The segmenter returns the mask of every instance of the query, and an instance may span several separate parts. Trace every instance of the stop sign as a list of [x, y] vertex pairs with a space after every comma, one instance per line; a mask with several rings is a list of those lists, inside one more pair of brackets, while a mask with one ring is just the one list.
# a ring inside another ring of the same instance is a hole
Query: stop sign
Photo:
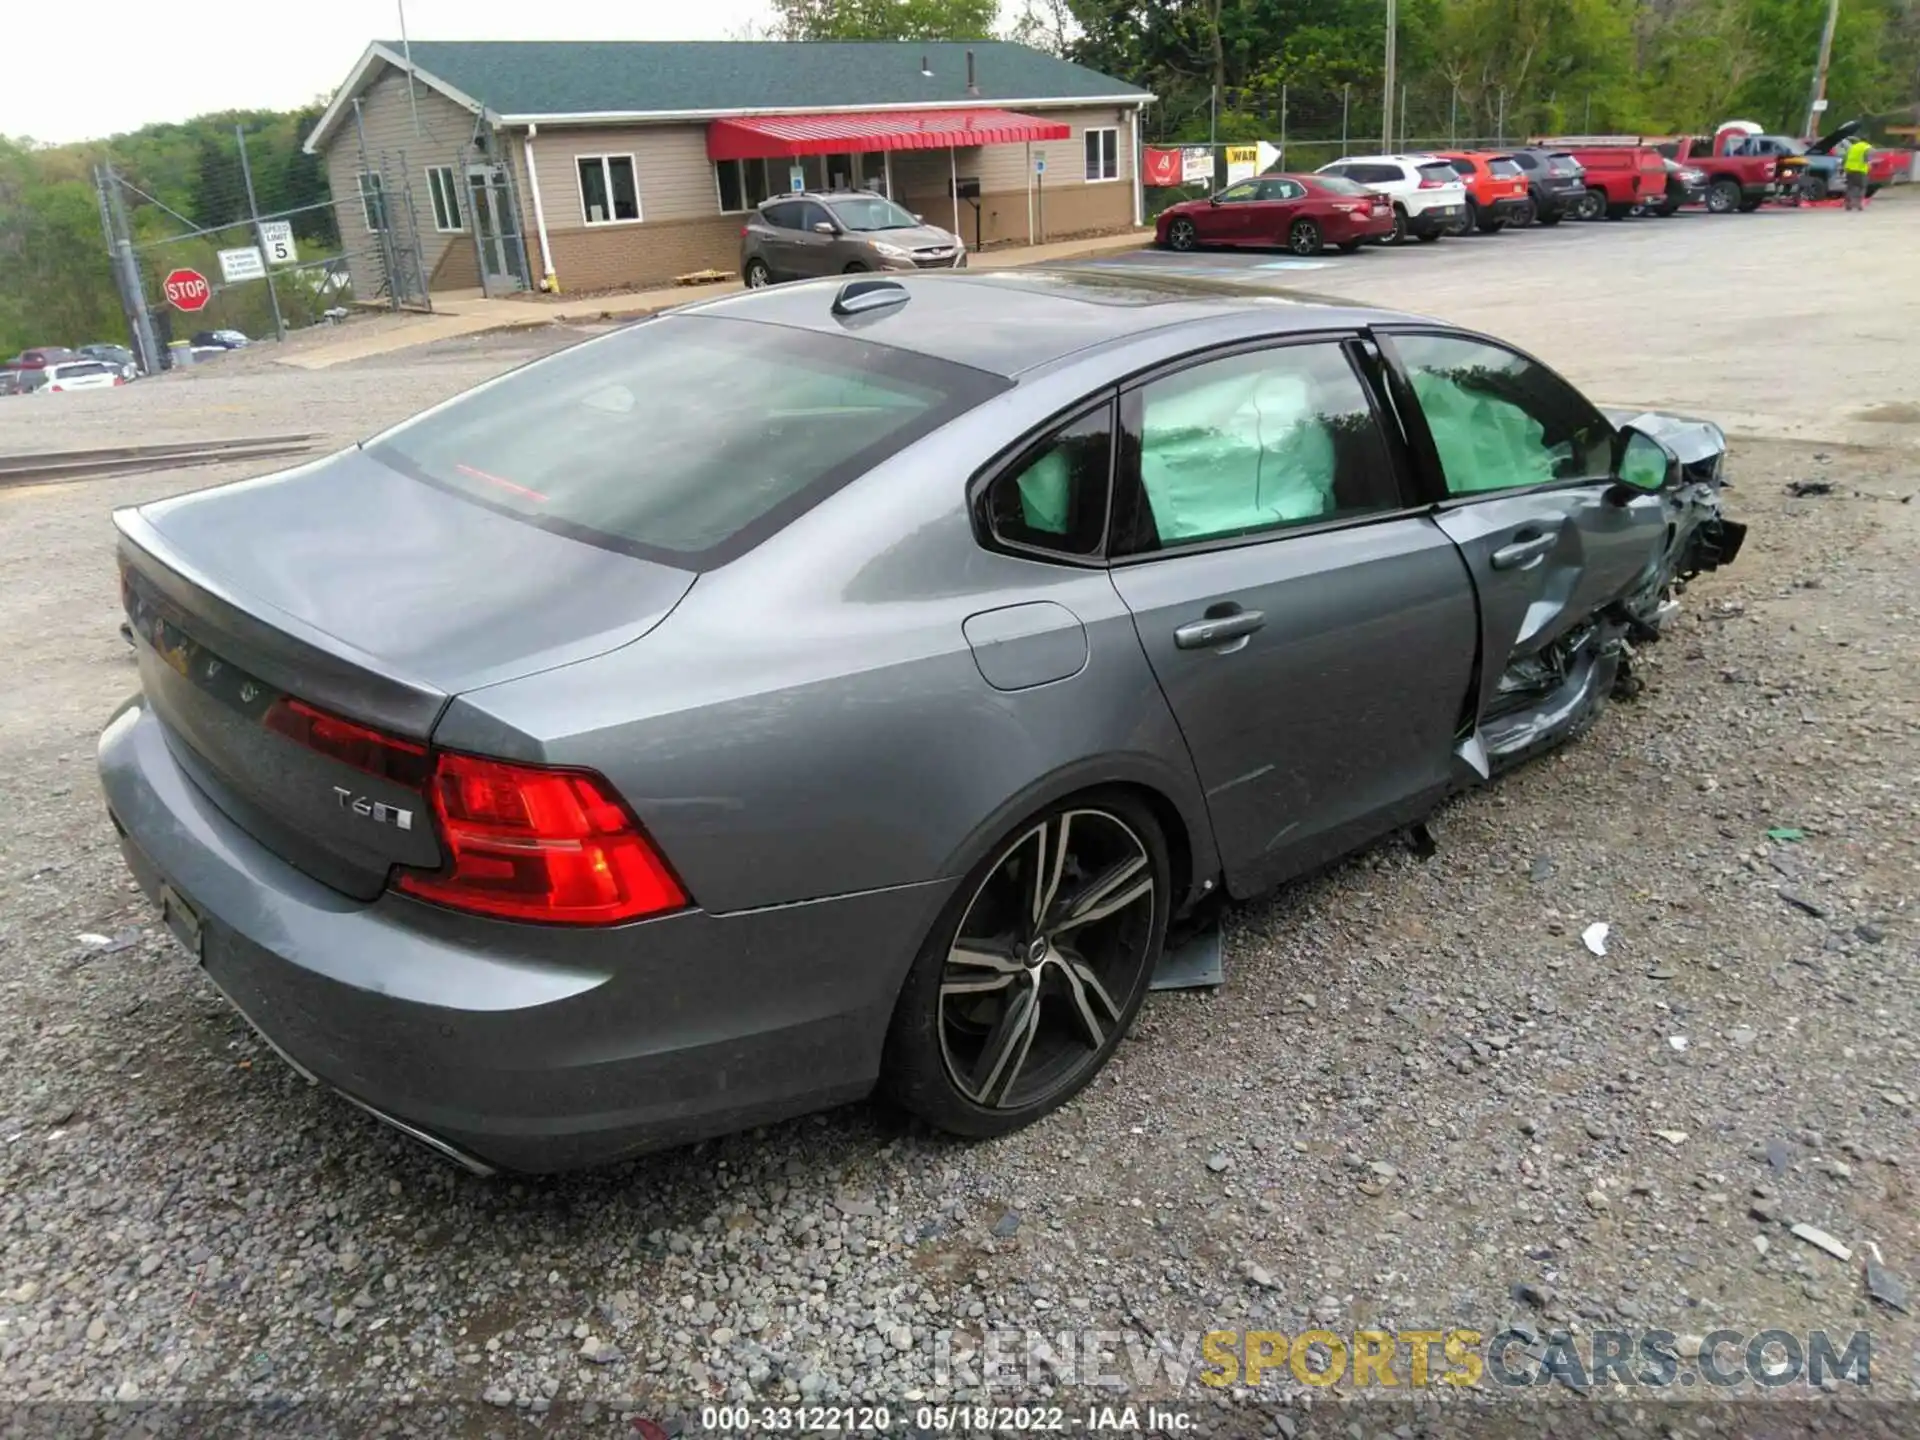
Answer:
[[195, 312], [204, 308], [211, 296], [211, 287], [206, 278], [198, 272], [191, 269], [181, 268], [168, 273], [163, 286], [166, 299], [183, 312]]

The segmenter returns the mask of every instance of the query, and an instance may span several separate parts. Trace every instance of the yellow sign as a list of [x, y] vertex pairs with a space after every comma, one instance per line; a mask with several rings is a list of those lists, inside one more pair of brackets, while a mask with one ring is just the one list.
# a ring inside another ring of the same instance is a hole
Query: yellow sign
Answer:
[[1258, 172], [1257, 145], [1225, 146], [1226, 180], [1230, 184], [1252, 177]]

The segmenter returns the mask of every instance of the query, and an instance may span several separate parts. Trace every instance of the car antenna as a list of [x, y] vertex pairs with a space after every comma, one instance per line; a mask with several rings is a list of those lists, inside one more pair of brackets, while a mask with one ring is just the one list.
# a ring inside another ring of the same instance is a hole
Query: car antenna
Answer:
[[910, 298], [908, 290], [896, 281], [884, 279], [867, 279], [847, 282], [838, 290], [831, 309], [835, 315], [850, 316], [882, 308], [906, 303]]

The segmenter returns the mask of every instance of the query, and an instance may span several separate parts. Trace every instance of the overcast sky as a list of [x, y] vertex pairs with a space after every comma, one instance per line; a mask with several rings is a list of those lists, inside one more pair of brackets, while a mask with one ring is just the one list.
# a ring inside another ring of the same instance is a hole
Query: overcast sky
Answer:
[[[397, 0], [322, 0], [312, 5], [256, 0], [214, 6], [187, 0], [0, 0], [0, 133], [56, 143], [91, 138], [224, 109], [299, 107], [339, 85], [369, 40], [399, 37]], [[407, 32], [412, 39], [727, 39], [771, 17], [767, 0], [405, 0]]]

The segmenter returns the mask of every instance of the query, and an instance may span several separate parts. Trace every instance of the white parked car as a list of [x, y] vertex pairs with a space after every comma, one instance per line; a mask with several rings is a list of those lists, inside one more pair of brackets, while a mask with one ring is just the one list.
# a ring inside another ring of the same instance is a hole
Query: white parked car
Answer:
[[1468, 213], [1468, 194], [1461, 176], [1449, 162], [1429, 154], [1352, 156], [1321, 167], [1317, 173], [1342, 176], [1392, 199], [1396, 229], [1386, 243], [1403, 243], [1410, 234], [1424, 243], [1466, 226]]
[[21, 371], [20, 394], [52, 393], [118, 386], [126, 383], [118, 367], [94, 359], [61, 363]]

